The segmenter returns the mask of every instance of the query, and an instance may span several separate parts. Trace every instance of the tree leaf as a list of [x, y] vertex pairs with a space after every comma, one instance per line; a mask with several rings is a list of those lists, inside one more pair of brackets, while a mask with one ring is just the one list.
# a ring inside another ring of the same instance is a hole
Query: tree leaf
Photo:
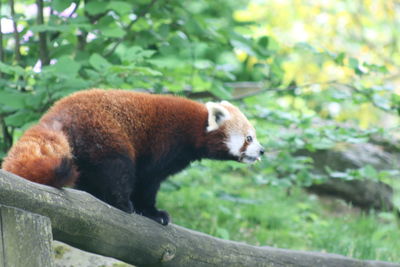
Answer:
[[51, 7], [55, 10], [59, 12], [60, 12], [64, 10], [70, 6], [74, 1], [75, 0], [55, 0], [51, 1]]
[[20, 109], [24, 107], [25, 106], [25, 102], [24, 101], [27, 96], [26, 94], [22, 94], [17, 92], [14, 92], [0, 91], [0, 104], [16, 109]]
[[230, 92], [221, 84], [219, 83], [217, 83], [211, 88], [211, 92], [216, 96], [221, 99], [228, 99], [232, 98], [232, 96]]
[[89, 63], [90, 63], [92, 67], [99, 71], [103, 71], [109, 68], [112, 64], [108, 62], [105, 58], [100, 55], [96, 53], [94, 53], [89, 59]]
[[2, 62], [0, 62], [0, 72], [2, 72], [8, 74], [25, 75], [25, 70], [19, 66], [14, 66], [5, 64]]
[[13, 114], [6, 117], [5, 116], [5, 121], [8, 126], [21, 127], [27, 123], [35, 119], [37, 119], [38, 116], [30, 110], [27, 110], [23, 109], [25, 110], [20, 110]]
[[122, 1], [111, 1], [107, 6], [108, 9], [111, 9], [117, 12], [117, 13], [121, 15], [128, 14], [132, 11], [132, 5]]
[[352, 57], [350, 58], [349, 59], [349, 67], [350, 67], [355, 70], [358, 69], [359, 65], [359, 63], [358, 59]]
[[40, 32], [47, 32], [45, 31], [54, 32], [67, 32], [72, 28], [68, 25], [35, 25], [31, 27], [30, 30], [35, 33]]
[[342, 66], [344, 65], [345, 53], [342, 52], [338, 54], [334, 59], [335, 63]]
[[115, 38], [119, 38], [123, 37], [126, 33], [123, 29], [119, 27], [115, 24], [116, 25], [109, 25], [109, 27], [103, 28], [100, 30], [101, 34], [107, 37]]
[[53, 65], [53, 68], [56, 73], [61, 74], [65, 76], [76, 76], [81, 67], [81, 64], [75, 61], [69, 57], [67, 56], [63, 56], [58, 60], [56, 64]]
[[85, 4], [85, 9], [90, 15], [94, 15], [98, 14], [103, 13], [107, 10], [107, 4], [104, 2], [96, 0], [92, 0]]
[[122, 60], [125, 62], [136, 62], [141, 61], [146, 58], [149, 58], [156, 52], [152, 50], [145, 50], [138, 46], [132, 46], [125, 51]]

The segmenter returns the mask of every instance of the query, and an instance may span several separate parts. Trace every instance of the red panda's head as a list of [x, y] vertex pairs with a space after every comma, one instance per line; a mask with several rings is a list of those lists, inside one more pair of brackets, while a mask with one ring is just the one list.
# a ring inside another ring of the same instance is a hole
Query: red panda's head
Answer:
[[208, 112], [208, 125], [206, 130], [209, 142], [208, 143], [208, 149], [214, 157], [224, 159], [233, 159], [241, 162], [252, 163], [260, 159], [260, 158], [264, 153], [264, 149], [257, 140], [255, 129], [241, 111], [227, 101], [223, 101], [219, 103], [209, 102], [206, 105]]

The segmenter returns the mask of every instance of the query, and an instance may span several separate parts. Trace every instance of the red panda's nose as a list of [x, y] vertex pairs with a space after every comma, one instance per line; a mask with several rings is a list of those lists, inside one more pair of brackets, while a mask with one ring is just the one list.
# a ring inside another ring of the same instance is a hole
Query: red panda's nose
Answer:
[[259, 152], [261, 154], [259, 155], [264, 155], [265, 151], [264, 148], [261, 148]]

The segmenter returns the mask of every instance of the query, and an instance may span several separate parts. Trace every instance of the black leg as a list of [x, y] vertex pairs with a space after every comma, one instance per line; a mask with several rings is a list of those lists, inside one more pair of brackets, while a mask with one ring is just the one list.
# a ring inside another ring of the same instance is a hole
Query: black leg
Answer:
[[160, 182], [152, 181], [146, 181], [145, 179], [141, 179], [136, 185], [135, 183], [135, 189], [132, 195], [131, 199], [133, 203], [135, 211], [140, 214], [154, 220], [162, 225], [166, 225], [170, 222], [170, 218], [169, 214], [165, 211], [159, 210], [155, 207], [156, 201], [156, 196], [160, 186]]
[[134, 212], [133, 206], [130, 197], [133, 191], [133, 188], [135, 176], [135, 170], [133, 162], [127, 157], [123, 155], [113, 155], [104, 158], [94, 163], [86, 161], [80, 161], [79, 169], [80, 173], [80, 178], [78, 179], [77, 188], [88, 192], [107, 203], [119, 209], [129, 213]]

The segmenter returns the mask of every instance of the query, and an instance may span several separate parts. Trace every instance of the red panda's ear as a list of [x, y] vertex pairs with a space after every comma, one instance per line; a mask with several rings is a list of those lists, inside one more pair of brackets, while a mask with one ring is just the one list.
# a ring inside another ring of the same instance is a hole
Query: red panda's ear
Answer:
[[225, 100], [221, 101], [221, 104], [224, 105], [229, 106], [233, 106], [231, 103]]
[[230, 118], [230, 114], [228, 110], [222, 105], [218, 103], [211, 102], [207, 102], [206, 105], [208, 112], [208, 121], [207, 132], [213, 131], [217, 129], [222, 125], [224, 121], [228, 120]]

